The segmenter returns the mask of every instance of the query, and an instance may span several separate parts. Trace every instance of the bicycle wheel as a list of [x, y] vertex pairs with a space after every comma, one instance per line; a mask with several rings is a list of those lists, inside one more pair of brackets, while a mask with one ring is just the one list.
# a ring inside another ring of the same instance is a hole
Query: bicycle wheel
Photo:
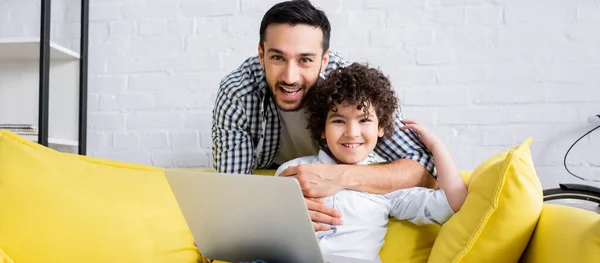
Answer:
[[578, 208], [594, 212], [600, 214], [600, 192], [594, 192], [577, 189], [571, 189], [563, 187], [564, 188], [560, 188], [548, 189], [543, 191], [544, 197], [544, 203], [548, 203], [569, 206]]

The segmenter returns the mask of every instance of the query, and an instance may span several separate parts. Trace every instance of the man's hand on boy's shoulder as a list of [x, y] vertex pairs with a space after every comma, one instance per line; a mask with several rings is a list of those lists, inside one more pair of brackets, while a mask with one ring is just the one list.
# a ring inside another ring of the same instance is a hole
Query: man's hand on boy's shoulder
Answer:
[[293, 177], [298, 180], [302, 189], [304, 196], [310, 198], [320, 198], [330, 196], [344, 189], [343, 180], [343, 166], [337, 165], [317, 163], [311, 164], [303, 164], [295, 166], [290, 166], [282, 172], [279, 176], [284, 176]]

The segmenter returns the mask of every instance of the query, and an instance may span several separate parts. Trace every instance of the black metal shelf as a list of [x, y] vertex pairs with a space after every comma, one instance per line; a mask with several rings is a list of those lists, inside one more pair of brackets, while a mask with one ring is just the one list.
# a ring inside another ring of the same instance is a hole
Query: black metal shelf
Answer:
[[[39, 67], [39, 81], [38, 124], [38, 141], [41, 145], [48, 146], [49, 124], [49, 97], [50, 51], [51, 0], [41, 0], [40, 34]], [[79, 101], [78, 106], [79, 110], [78, 127], [78, 153], [81, 155], [86, 155], [87, 147], [87, 125], [88, 65], [89, 0], [81, 0], [81, 7], [80, 46], [79, 85]]]

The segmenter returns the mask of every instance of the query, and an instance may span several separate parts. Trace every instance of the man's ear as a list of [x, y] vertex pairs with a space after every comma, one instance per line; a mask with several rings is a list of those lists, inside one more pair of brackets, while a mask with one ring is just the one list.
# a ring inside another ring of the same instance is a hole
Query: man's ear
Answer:
[[261, 43], [259, 43], [258, 46], [258, 55], [261, 67], [265, 68], [264, 67], [264, 51], [261, 45]]
[[327, 67], [329, 61], [330, 51], [328, 48], [323, 54], [321, 69], [321, 73], [324, 72]]

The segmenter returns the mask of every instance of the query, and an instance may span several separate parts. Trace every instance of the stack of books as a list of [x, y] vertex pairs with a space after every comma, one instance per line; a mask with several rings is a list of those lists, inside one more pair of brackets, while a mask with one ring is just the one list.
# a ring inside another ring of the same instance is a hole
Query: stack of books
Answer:
[[13, 132], [19, 135], [26, 136], [38, 136], [38, 127], [30, 124], [0, 124], [0, 130], [8, 130]]

